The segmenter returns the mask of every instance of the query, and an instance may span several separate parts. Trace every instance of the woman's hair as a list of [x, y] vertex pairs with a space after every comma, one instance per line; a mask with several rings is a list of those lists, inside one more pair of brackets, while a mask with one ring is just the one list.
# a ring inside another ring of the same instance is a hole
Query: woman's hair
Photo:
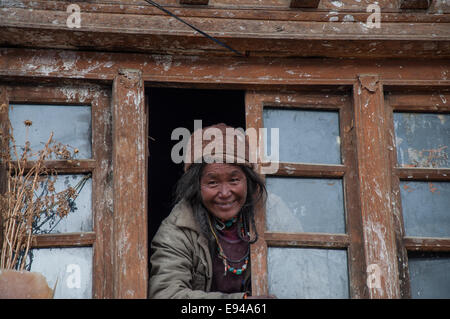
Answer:
[[[187, 170], [179, 180], [176, 186], [175, 195], [175, 203], [184, 200], [190, 204], [193, 210], [194, 215], [202, 230], [206, 237], [211, 240], [214, 238], [210, 228], [208, 212], [203, 204], [202, 199], [200, 185], [200, 181], [204, 167], [208, 164], [205, 163], [195, 163]], [[246, 176], [247, 184], [247, 198], [241, 210], [242, 220], [242, 225], [245, 235], [249, 235], [247, 238], [241, 238], [252, 243], [257, 240], [258, 234], [256, 229], [254, 217], [256, 204], [260, 201], [265, 202], [267, 193], [265, 185], [260, 176], [251, 168], [245, 165], [241, 165], [235, 164], [240, 167]], [[251, 241], [250, 239], [250, 224], [254, 233], [254, 237]], [[240, 231], [238, 236], [241, 236]]]

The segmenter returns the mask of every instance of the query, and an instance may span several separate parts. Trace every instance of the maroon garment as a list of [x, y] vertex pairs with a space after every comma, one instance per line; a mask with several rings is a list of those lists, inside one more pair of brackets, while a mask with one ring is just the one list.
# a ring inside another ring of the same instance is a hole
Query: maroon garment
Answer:
[[[245, 272], [250, 271], [250, 264], [247, 268], [240, 276], [232, 273], [227, 270], [224, 277], [225, 268], [223, 260], [219, 257], [217, 252], [213, 260], [213, 274], [211, 291], [218, 291], [226, 293], [245, 292], [244, 282], [243, 281]], [[235, 260], [239, 260], [247, 253], [249, 244], [238, 237], [237, 229], [238, 231], [237, 223], [234, 223], [231, 227], [226, 228], [221, 231], [216, 230], [216, 233], [223, 250], [228, 259]], [[236, 269], [240, 269], [244, 265], [245, 261], [244, 259], [241, 263], [232, 263], [228, 262], [228, 264]]]

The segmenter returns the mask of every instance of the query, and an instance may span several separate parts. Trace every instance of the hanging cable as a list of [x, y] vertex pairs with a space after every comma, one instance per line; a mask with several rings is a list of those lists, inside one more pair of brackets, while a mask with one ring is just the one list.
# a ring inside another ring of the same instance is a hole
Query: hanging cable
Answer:
[[214, 37], [209, 35], [201, 30], [185, 21], [173, 13], [163, 7], [159, 4], [151, 0], [144, 0], [148, 3], [152, 5], [183, 23], [201, 34], [206, 37], [215, 42], [221, 46], [227, 49], [240, 56], [245, 56], [245, 55], [235, 50], [226, 44], [222, 42]]

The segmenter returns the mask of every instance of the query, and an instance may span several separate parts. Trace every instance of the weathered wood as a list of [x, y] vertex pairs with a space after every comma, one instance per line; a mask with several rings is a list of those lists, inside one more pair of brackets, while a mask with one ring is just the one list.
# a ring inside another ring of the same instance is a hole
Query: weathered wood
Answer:
[[[203, 85], [207, 87], [260, 88], [276, 88], [285, 87], [294, 88], [309, 85], [351, 85], [359, 72], [369, 73], [378, 72], [386, 85], [417, 85], [444, 87], [450, 85], [450, 80], [447, 76], [450, 65], [450, 60], [418, 60], [410, 59], [401, 61], [381, 59], [362, 60], [253, 58], [244, 59], [234, 58], [165, 56], [155, 55], [89, 52], [76, 52], [72, 50], [70, 54], [56, 50], [35, 50], [3, 48], [0, 52], [0, 76], [4, 78], [21, 79], [25, 76], [30, 80], [54, 79], [112, 81], [119, 68], [123, 67], [142, 70], [145, 82], [168, 82], [172, 85], [179, 84]], [[75, 92], [81, 98], [84, 94]], [[66, 95], [70, 97], [71, 90]]]
[[429, 8], [432, 1], [430, 0], [401, 0], [400, 8], [403, 9], [422, 9], [424, 10]]
[[353, 110], [353, 104], [350, 97], [344, 96], [341, 100], [343, 106], [340, 110], [340, 119], [339, 117], [341, 146], [342, 162], [346, 170], [343, 178], [344, 206], [345, 208], [346, 232], [348, 234], [350, 243], [347, 250], [349, 276], [350, 298], [369, 298], [366, 282], [366, 268], [364, 248], [363, 228], [361, 214], [361, 207], [359, 193], [359, 186], [357, 162], [356, 136], [354, 127]]
[[81, 247], [92, 246], [96, 240], [96, 236], [95, 232], [81, 232], [77, 233], [50, 234], [33, 235], [32, 239], [32, 248], [50, 248], [75, 247]]
[[395, 236], [392, 217], [391, 196], [390, 164], [386, 150], [385, 124], [383, 88], [378, 75], [360, 75], [354, 86], [355, 127], [359, 183], [359, 191], [364, 239], [365, 258], [367, 270], [374, 265], [381, 271], [380, 286], [369, 288], [369, 298], [396, 298], [400, 297]]
[[344, 234], [337, 234], [315, 233], [285, 233], [269, 232], [265, 232], [264, 237], [266, 241], [269, 246], [286, 247], [305, 247], [328, 248], [347, 248], [350, 244], [350, 240], [348, 235]]
[[416, 237], [404, 237], [404, 244], [406, 248], [410, 251], [417, 251], [438, 252], [446, 252], [450, 251], [450, 238], [438, 238]]
[[[261, 205], [256, 209], [255, 216], [255, 220], [257, 231], [259, 235], [259, 239], [255, 244], [251, 245], [251, 256], [252, 290], [252, 295], [267, 295], [268, 293], [267, 255], [268, 249], [264, 234], [266, 230], [265, 220], [265, 206]], [[247, 91], [245, 97], [246, 128], [254, 128], [258, 132], [259, 128], [263, 127], [262, 118], [262, 104], [257, 93], [252, 91]], [[260, 138], [258, 135], [258, 142]]]
[[320, 2], [320, 0], [291, 0], [290, 5], [291, 8], [317, 8]]
[[180, 0], [180, 4], [191, 5], [208, 5], [209, 0]]
[[[383, 28], [370, 28], [363, 22], [316, 22], [243, 19], [207, 17], [185, 17], [187, 21], [211, 35], [218, 38], [240, 52], [245, 52], [249, 55], [280, 56], [319, 56], [378, 57], [383, 56], [412, 57], [448, 57], [450, 44], [448, 23], [397, 23], [383, 21]], [[4, 46], [28, 46], [71, 49], [82, 48], [101, 49], [107, 51], [122, 49], [125, 42], [126, 49], [132, 51], [178, 53], [235, 55], [168, 15], [149, 15], [135, 14], [132, 19], [120, 14], [99, 14], [95, 12], [83, 12], [80, 28], [68, 28], [67, 23], [68, 15], [66, 11], [44, 10], [31, 10], [19, 8], [5, 8], [0, 11], [0, 27], [4, 27], [4, 31], [0, 34], [0, 44]]]
[[148, 265], [147, 256], [148, 252], [147, 233], [147, 201], [146, 153], [145, 116], [144, 85], [141, 72], [136, 70], [119, 70], [113, 84], [113, 139], [114, 214], [114, 298], [147, 298]]
[[394, 218], [393, 221], [397, 251], [397, 255], [399, 278], [399, 282], [401, 298], [411, 298], [407, 250], [403, 242], [404, 234], [404, 224], [401, 199], [399, 174], [396, 174], [397, 157], [395, 133], [393, 113], [394, 109], [392, 102], [391, 95], [385, 98], [386, 130], [387, 138], [386, 138], [388, 157], [392, 173], [391, 175], [391, 207]]
[[312, 164], [290, 163], [280, 163], [279, 168], [277, 172], [277, 176], [305, 177], [337, 178], [343, 177], [347, 171], [346, 167], [343, 165], [332, 165]]
[[450, 181], [450, 169], [442, 168], [395, 168], [394, 172], [396, 176], [397, 176], [402, 180], [415, 180], [436, 181]]
[[96, 166], [92, 173], [92, 195], [93, 217], [93, 226], [96, 233], [96, 240], [94, 244], [93, 267], [93, 298], [114, 298], [113, 287], [114, 282], [113, 275], [113, 248], [114, 244], [113, 227], [113, 183], [112, 160], [112, 128], [111, 97], [108, 89], [108, 93], [101, 91], [97, 98], [92, 100], [92, 125], [93, 129], [92, 136], [93, 157], [96, 163]]
[[[236, 19], [270, 20], [287, 21], [307, 21], [328, 22], [331, 14], [339, 22], [348, 21], [349, 14], [354, 21], [365, 23], [372, 12], [366, 12], [368, 2], [355, 2], [351, 4], [345, 4], [348, 10], [331, 11], [326, 9], [336, 9], [333, 4], [323, 1], [320, 10], [286, 10], [288, 6], [286, 0], [279, 0], [279, 5], [272, 3], [263, 3], [266, 1], [260, 1], [256, 4], [251, 0], [246, 3], [241, 0], [229, 0], [222, 4], [215, 1], [209, 4], [209, 8], [213, 8], [214, 12], [201, 7], [194, 8], [178, 5], [176, 0], [172, 3], [157, 1], [162, 5], [173, 11], [180, 17], [207, 17], [226, 18], [231, 16]], [[445, 13], [450, 13], [450, 5], [440, 1], [436, 1], [427, 12], [407, 12], [398, 9], [398, 1], [386, 0], [377, 2], [381, 10], [380, 17], [383, 22], [441, 23], [450, 22], [450, 16]], [[142, 1], [134, 3], [107, 1], [91, 1], [87, 2], [77, 2], [82, 13], [100, 13], [154, 15], [165, 15], [161, 10], [149, 5], [143, 5]], [[5, 7], [12, 8], [21, 8], [39, 10], [66, 11], [70, 2], [64, 1], [36, 0], [10, 0]], [[436, 15], [432, 13], [440, 13]]]
[[388, 94], [389, 102], [391, 106], [394, 111], [411, 111], [415, 112], [419, 111], [424, 112], [446, 112], [450, 111], [450, 94], [447, 92], [434, 92], [431, 94], [427, 92], [424, 94], [412, 93], [404, 94], [406, 93], [400, 94]]
[[[44, 164], [48, 171], [55, 170], [60, 174], [73, 174], [84, 173], [93, 171], [96, 167], [97, 161], [90, 159], [85, 160], [57, 160], [45, 161]], [[25, 168], [25, 173], [35, 165], [35, 161], [27, 161]], [[16, 167], [16, 163], [13, 163], [13, 167]]]

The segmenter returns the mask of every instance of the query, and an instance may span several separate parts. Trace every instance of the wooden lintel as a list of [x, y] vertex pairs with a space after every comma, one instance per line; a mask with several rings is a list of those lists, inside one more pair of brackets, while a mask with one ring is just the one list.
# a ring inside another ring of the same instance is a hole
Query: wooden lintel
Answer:
[[320, 2], [320, 0], [291, 0], [290, 7], [293, 8], [317, 8]]
[[146, 154], [146, 141], [145, 130], [146, 126], [144, 92], [144, 84], [141, 71], [130, 69], [119, 69], [113, 83], [112, 101], [113, 125], [113, 180], [114, 259], [113, 271], [114, 283], [114, 298], [147, 298], [148, 275], [147, 254], [148, 249], [147, 236]]
[[391, 170], [390, 163], [387, 159], [389, 155], [385, 147], [387, 139], [386, 135], [383, 88], [379, 75], [359, 75], [354, 87], [354, 114], [357, 155], [357, 165], [359, 181], [359, 192], [361, 207], [361, 213], [367, 274], [368, 280], [372, 270], [376, 269], [379, 276], [379, 284], [369, 287], [369, 298], [400, 298], [400, 288], [398, 282], [399, 275], [397, 263], [397, 257], [395, 235], [393, 226], [391, 202]]
[[209, 0], [180, 0], [180, 4], [197, 5], [208, 5]]
[[402, 0], [400, 6], [401, 9], [420, 9], [425, 10], [429, 8], [431, 4], [432, 0]]

